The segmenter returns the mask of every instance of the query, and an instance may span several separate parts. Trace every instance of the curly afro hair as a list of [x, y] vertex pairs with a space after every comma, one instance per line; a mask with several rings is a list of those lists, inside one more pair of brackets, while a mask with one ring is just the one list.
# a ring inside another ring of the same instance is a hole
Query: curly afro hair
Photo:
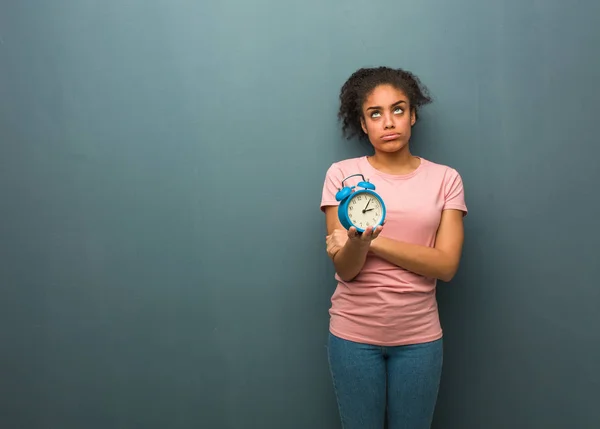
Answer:
[[362, 105], [369, 94], [379, 85], [388, 84], [404, 92], [409, 99], [410, 107], [418, 118], [418, 109], [432, 101], [425, 86], [421, 84], [417, 76], [406, 70], [386, 67], [379, 67], [375, 68], [362, 68], [353, 73], [340, 89], [340, 104], [338, 117], [342, 123], [342, 132], [348, 140], [357, 135], [361, 138], [367, 138], [361, 127]]

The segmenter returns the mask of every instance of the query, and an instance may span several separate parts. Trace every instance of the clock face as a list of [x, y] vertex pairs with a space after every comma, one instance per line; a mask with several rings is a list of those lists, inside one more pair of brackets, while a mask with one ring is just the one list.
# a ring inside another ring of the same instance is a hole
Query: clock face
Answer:
[[363, 229], [377, 224], [381, 221], [383, 214], [383, 209], [378, 199], [374, 196], [366, 192], [351, 195], [348, 207], [348, 216], [354, 225]]

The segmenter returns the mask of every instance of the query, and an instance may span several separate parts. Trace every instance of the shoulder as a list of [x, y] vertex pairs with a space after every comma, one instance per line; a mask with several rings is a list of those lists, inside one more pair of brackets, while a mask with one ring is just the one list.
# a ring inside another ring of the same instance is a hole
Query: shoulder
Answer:
[[351, 175], [359, 173], [363, 173], [365, 157], [357, 157], [355, 158], [350, 158], [337, 161], [330, 164], [326, 172], [323, 185], [323, 189], [321, 201], [321, 209], [328, 205], [339, 205], [335, 197], [337, 192], [341, 189], [344, 180]]
[[362, 163], [364, 159], [364, 155], [363, 157], [357, 157], [344, 159], [333, 162], [329, 167], [327, 171], [332, 170], [344, 172], [350, 171], [354, 171], [360, 168]]
[[431, 161], [427, 159], [421, 158], [424, 165], [424, 170], [428, 171], [427, 177], [445, 186], [457, 182], [462, 182], [462, 178], [461, 175], [457, 169], [451, 166]]
[[444, 164], [438, 163], [425, 158], [421, 158], [424, 165], [426, 169], [430, 172], [443, 176], [460, 176], [457, 170], [451, 166]]
[[464, 187], [462, 178], [457, 169], [447, 165], [437, 163], [430, 161], [426, 161], [426, 168], [429, 172], [426, 176], [430, 182], [444, 199], [444, 209], [456, 209], [467, 213], [467, 208], [465, 202]]
[[360, 173], [364, 173], [364, 163], [365, 157], [357, 157], [353, 158], [349, 158], [336, 161], [330, 164], [327, 170], [325, 175], [326, 179], [340, 181], [344, 178], [352, 174]]

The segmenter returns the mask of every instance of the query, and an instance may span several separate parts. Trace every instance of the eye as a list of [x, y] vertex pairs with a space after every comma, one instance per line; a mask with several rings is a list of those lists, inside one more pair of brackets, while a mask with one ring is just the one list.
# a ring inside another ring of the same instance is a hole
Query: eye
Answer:
[[400, 114], [404, 112], [403, 111], [401, 107], [397, 107], [394, 109], [394, 113], [396, 114]]
[[380, 113], [376, 111], [374, 111], [373, 113], [372, 111], [371, 118], [375, 118], [380, 116]]

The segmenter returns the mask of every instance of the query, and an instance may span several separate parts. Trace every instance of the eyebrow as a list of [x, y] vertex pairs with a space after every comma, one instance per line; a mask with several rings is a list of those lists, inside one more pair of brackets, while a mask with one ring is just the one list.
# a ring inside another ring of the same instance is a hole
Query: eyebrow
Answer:
[[[399, 100], [391, 105], [392, 107], [396, 106], [400, 104], [406, 104], [406, 101], [404, 100]], [[381, 110], [381, 107], [379, 106], [372, 106], [366, 109], [367, 110], [373, 110], [378, 109], [376, 110]]]

